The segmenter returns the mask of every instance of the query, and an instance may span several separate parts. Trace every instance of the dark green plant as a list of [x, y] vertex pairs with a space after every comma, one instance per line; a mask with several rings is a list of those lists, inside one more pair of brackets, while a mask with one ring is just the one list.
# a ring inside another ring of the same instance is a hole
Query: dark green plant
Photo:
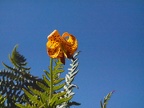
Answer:
[[0, 108], [6, 108], [4, 106], [4, 102], [6, 99], [6, 97], [3, 97], [1, 94], [0, 97]]
[[37, 89], [41, 91], [40, 87], [38, 86], [37, 86], [36, 82], [43, 82], [43, 80], [30, 74], [30, 68], [27, 67], [27, 63], [25, 58], [17, 51], [17, 47], [19, 47], [16, 45], [13, 50], [11, 55], [9, 55], [9, 58], [13, 66], [14, 67], [9, 66], [4, 63], [2, 63], [6, 69], [0, 70], [0, 93], [4, 98], [6, 95], [5, 103], [4, 101], [4, 106], [7, 108], [14, 108], [18, 107], [14, 104], [17, 102], [21, 103], [22, 104], [28, 101], [28, 98], [24, 93], [22, 89], [23, 88], [28, 90], [28, 86], [32, 87], [33, 88]]

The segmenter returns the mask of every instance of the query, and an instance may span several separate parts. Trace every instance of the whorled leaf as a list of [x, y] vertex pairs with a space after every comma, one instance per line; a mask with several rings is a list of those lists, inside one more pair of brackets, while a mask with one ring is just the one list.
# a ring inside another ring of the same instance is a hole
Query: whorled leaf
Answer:
[[[51, 80], [51, 73], [49, 73], [49, 72], [45, 70], [45, 75], [43, 75], [43, 80], [45, 84], [44, 84], [40, 82], [36, 82], [37, 86], [38, 86], [44, 91], [39, 91], [34, 89], [30, 87], [29, 88], [28, 90], [24, 90], [24, 91], [26, 95], [26, 97], [27, 95], [31, 104], [31, 107], [32, 106], [37, 106], [37, 108], [41, 107], [42, 105], [43, 107], [44, 108], [56, 108], [56, 106], [61, 104], [65, 102], [67, 103], [67, 102], [71, 100], [72, 96], [66, 97], [64, 96], [68, 93], [65, 91], [66, 92], [61, 92], [63, 87], [65, 86], [64, 79], [65, 78], [61, 78], [60, 75], [63, 71], [64, 72], [63, 68], [63, 64], [58, 60], [55, 60], [55, 65], [53, 67], [52, 72], [52, 76], [53, 76]], [[52, 98], [49, 98], [50, 96], [51, 91], [50, 93], [51, 86], [53, 91], [52, 92]], [[30, 104], [22, 104], [24, 105], [20, 105], [24, 107], [25, 106], [29, 106]], [[53, 83], [50, 82], [53, 81]], [[17, 105], [21, 106], [18, 104], [17, 104]], [[50, 85], [53, 84], [52, 86]]]

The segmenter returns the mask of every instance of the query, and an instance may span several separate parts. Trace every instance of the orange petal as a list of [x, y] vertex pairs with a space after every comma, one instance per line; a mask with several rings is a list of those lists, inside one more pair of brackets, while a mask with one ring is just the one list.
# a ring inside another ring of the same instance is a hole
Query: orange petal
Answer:
[[72, 35], [66, 32], [62, 35], [64, 50], [65, 48], [68, 59], [70, 57], [72, 57], [72, 56], [77, 49], [78, 45], [78, 43], [75, 37]]
[[78, 43], [75, 37], [67, 32], [63, 33], [62, 38], [60, 35], [57, 30], [54, 30], [48, 37], [48, 42], [46, 44], [48, 55], [52, 58], [59, 58], [62, 63], [65, 64], [65, 57], [69, 58], [73, 58], [72, 57], [74, 53], [77, 49], [78, 45]]
[[47, 37], [48, 39], [48, 41], [56, 42], [60, 43], [58, 42], [61, 42], [61, 37], [58, 31], [56, 30], [55, 30]]
[[52, 58], [57, 58], [58, 57], [61, 50], [60, 48], [60, 44], [61, 38], [57, 30], [54, 30], [48, 37], [48, 42], [46, 44], [48, 55]]

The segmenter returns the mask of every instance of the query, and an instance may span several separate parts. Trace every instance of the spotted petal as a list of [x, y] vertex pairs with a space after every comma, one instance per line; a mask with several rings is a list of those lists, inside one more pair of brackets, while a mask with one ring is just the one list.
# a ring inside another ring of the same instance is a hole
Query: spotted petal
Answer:
[[51, 58], [57, 58], [58, 57], [61, 50], [60, 45], [61, 38], [57, 30], [54, 30], [48, 37], [48, 41], [46, 45], [48, 54]]
[[62, 35], [63, 40], [63, 44], [65, 51], [66, 49], [66, 54], [68, 58], [72, 57], [72, 56], [77, 49], [78, 45], [78, 43], [75, 37], [72, 35], [66, 32]]
[[78, 43], [75, 37], [67, 32], [63, 33], [62, 38], [60, 35], [57, 30], [54, 30], [48, 37], [48, 42], [46, 43], [47, 51], [48, 55], [52, 58], [59, 58], [64, 65], [65, 63], [65, 58], [72, 58], [72, 57], [74, 53], [77, 49], [78, 45]]

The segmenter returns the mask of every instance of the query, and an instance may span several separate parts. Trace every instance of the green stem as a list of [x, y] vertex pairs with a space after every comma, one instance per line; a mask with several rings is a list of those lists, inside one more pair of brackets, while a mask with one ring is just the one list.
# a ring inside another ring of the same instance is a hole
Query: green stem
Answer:
[[50, 95], [49, 100], [52, 98], [53, 94], [53, 60], [54, 59], [50, 58]]

